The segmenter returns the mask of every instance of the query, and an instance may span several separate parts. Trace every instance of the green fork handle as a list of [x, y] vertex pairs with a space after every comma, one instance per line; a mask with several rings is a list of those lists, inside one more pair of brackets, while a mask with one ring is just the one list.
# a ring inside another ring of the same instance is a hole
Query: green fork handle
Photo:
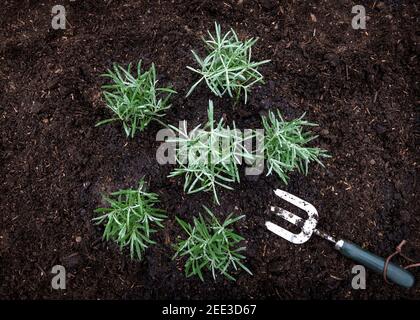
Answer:
[[[359, 246], [348, 241], [343, 240], [339, 240], [336, 244], [335, 248], [339, 251], [345, 256], [357, 262], [378, 273], [383, 274], [385, 266], [385, 259], [378, 256], [365, 250]], [[415, 282], [415, 278], [410, 272], [395, 264], [391, 262], [388, 265], [386, 276], [388, 280], [406, 288], [409, 288], [413, 286]]]

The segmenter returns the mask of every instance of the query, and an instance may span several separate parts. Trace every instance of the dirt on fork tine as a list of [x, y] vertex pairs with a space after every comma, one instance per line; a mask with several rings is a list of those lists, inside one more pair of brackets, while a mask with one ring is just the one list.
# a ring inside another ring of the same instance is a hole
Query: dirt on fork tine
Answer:
[[[17, 1], [3, 0], [0, 24], [0, 111], [1, 147], [0, 298], [133, 299], [168, 298], [385, 299], [420, 299], [420, 286], [407, 290], [384, 284], [382, 277], [368, 272], [367, 290], [352, 290], [351, 284], [353, 264], [334, 251], [329, 244], [315, 237], [298, 247], [276, 237], [263, 228], [268, 206], [278, 201], [271, 190], [282, 188], [315, 205], [320, 213], [319, 224], [330, 234], [351, 240], [380, 255], [387, 257], [403, 239], [408, 239], [407, 254], [418, 260], [420, 253], [420, 219], [416, 197], [415, 97], [418, 72], [416, 22], [418, 7], [414, 1], [363, 1], [369, 17], [366, 30], [351, 29], [353, 1], [167, 1], [101, 0], [65, 2], [68, 23], [65, 30], [53, 30], [51, 25], [53, 1]], [[171, 167], [158, 165], [155, 156], [159, 143], [154, 140], [160, 125], [153, 124], [133, 139], [127, 139], [119, 123], [95, 128], [95, 123], [110, 116], [102, 100], [100, 87], [107, 81], [99, 76], [115, 63], [136, 63], [140, 58], [148, 67], [154, 61], [162, 86], [172, 85], [177, 91], [165, 120], [174, 125], [185, 119], [195, 125], [205, 121], [208, 99], [214, 99], [216, 120], [223, 116], [241, 128], [261, 128], [260, 115], [279, 108], [286, 119], [292, 119], [306, 112], [306, 119], [320, 125], [313, 129], [320, 137], [313, 144], [327, 150], [333, 156], [325, 161], [325, 168], [312, 164], [308, 176], [293, 174], [287, 187], [273, 176], [242, 177], [234, 191], [220, 191], [220, 207], [214, 206], [211, 193], [184, 195], [181, 179], [167, 179]], [[174, 216], [190, 221], [205, 204], [215, 212], [245, 214], [247, 218], [236, 224], [238, 230], [247, 240], [246, 263], [255, 276], [242, 272], [235, 275], [237, 282], [219, 279], [214, 283], [209, 274], [204, 284], [198, 279], [186, 279], [180, 263], [171, 260], [174, 253], [172, 246], [180, 232]], [[260, 37], [252, 53], [256, 60], [272, 59], [260, 68], [266, 82], [253, 88], [247, 105], [240, 103], [234, 108], [230, 98], [218, 99], [202, 84], [187, 99], [184, 95], [197, 79], [185, 66], [195, 66], [190, 50], [204, 54], [201, 37], [212, 28], [215, 20], [226, 30], [232, 26], [241, 38]], [[102, 205], [101, 194], [125, 187], [134, 187], [143, 175], [152, 191], [158, 193], [169, 216], [165, 228], [153, 237], [157, 244], [148, 250], [142, 262], [131, 262], [128, 253], [120, 253], [114, 245], [101, 241], [102, 227], [92, 224], [93, 210]], [[51, 267], [63, 264], [68, 272], [67, 291], [51, 290]]]

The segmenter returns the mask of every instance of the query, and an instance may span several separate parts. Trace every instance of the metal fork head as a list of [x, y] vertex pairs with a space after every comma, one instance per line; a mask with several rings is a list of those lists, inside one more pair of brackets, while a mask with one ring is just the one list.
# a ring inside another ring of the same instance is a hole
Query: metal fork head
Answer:
[[318, 214], [316, 208], [309, 203], [289, 193], [279, 189], [273, 191], [277, 196], [303, 210], [308, 214], [308, 218], [304, 219], [286, 210], [277, 207], [271, 206], [270, 211], [275, 213], [289, 222], [297, 226], [301, 229], [301, 233], [293, 233], [267, 220], [265, 224], [269, 231], [271, 231], [281, 237], [295, 244], [302, 244], [309, 240], [316, 227], [318, 219]]

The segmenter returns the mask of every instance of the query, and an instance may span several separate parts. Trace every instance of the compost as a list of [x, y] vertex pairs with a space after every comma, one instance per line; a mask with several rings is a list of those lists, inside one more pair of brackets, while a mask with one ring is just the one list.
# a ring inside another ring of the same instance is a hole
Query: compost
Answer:
[[[408, 240], [404, 253], [418, 261], [420, 254], [420, 220], [416, 189], [417, 168], [415, 110], [418, 87], [418, 35], [416, 31], [418, 8], [415, 1], [362, 1], [368, 16], [365, 30], [352, 28], [352, 1], [141, 1], [64, 1], [68, 22], [65, 30], [54, 30], [51, 25], [53, 1], [2, 1], [0, 24], [0, 106], [1, 150], [0, 297], [15, 299], [164, 299], [222, 299], [227, 298], [270, 299], [420, 299], [420, 285], [408, 290], [385, 284], [381, 276], [368, 272], [366, 290], [353, 290], [351, 284], [353, 263], [342, 257], [318, 237], [298, 247], [267, 231], [264, 226], [269, 206], [279, 202], [272, 189], [281, 188], [315, 205], [320, 215], [319, 223], [326, 232], [355, 242], [367, 249], [385, 257], [404, 239]], [[176, 126], [180, 120], [187, 120], [193, 126], [206, 121], [208, 100], [214, 100], [216, 119], [223, 118], [241, 128], [261, 128], [260, 116], [278, 108], [287, 120], [306, 114], [306, 119], [320, 125], [313, 129], [319, 136], [313, 144], [327, 150], [333, 156], [324, 161], [325, 167], [312, 164], [308, 176], [293, 173], [287, 186], [274, 176], [241, 176], [241, 183], [234, 185], [235, 191], [219, 190], [220, 207], [214, 204], [211, 193], [184, 194], [182, 178], [166, 178], [173, 167], [159, 165], [156, 160], [156, 134], [161, 127], [156, 122], [132, 139], [127, 139], [119, 123], [95, 128], [95, 123], [110, 116], [101, 96], [101, 87], [107, 80], [99, 76], [115, 63], [124, 65], [141, 60], [148, 66], [155, 62], [161, 85], [171, 85], [178, 91], [164, 120]], [[204, 283], [197, 278], [185, 278], [182, 261], [172, 261], [174, 243], [181, 231], [174, 216], [189, 221], [202, 210], [204, 204], [223, 217], [231, 212], [247, 215], [235, 227], [246, 239], [246, 264], [254, 274], [236, 273], [236, 283], [220, 277], [215, 282], [209, 273]], [[197, 78], [186, 66], [195, 66], [191, 48], [204, 55], [201, 38], [216, 21], [222, 25], [222, 30], [235, 29], [241, 38], [260, 37], [252, 53], [256, 60], [272, 59], [260, 68], [266, 83], [254, 87], [245, 106], [242, 102], [234, 106], [231, 99], [214, 97], [202, 84], [186, 99], [185, 94]], [[157, 245], [150, 247], [141, 262], [132, 262], [127, 252], [121, 253], [114, 244], [102, 241], [103, 227], [92, 224], [93, 209], [103, 205], [101, 194], [136, 185], [143, 176], [152, 191], [158, 193], [168, 216], [164, 229], [154, 235]], [[67, 290], [51, 290], [51, 268], [59, 263], [67, 269]]]

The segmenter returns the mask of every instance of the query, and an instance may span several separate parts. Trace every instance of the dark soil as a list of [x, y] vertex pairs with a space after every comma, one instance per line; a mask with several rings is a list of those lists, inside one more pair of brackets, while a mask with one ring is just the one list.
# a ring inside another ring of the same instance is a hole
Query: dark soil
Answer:
[[[164, 1], [104, 0], [61, 2], [67, 8], [67, 30], [52, 30], [50, 10], [57, 1], [3, 0], [0, 11], [0, 112], [1, 146], [0, 298], [80, 298], [84, 299], [217, 298], [335, 299], [420, 298], [420, 286], [408, 290], [385, 284], [381, 276], [368, 271], [367, 290], [353, 290], [351, 284], [353, 263], [336, 252], [329, 243], [316, 237], [301, 246], [293, 245], [264, 229], [268, 205], [280, 203], [271, 190], [281, 187], [315, 205], [320, 213], [319, 227], [333, 235], [351, 240], [380, 255], [387, 257], [404, 238], [409, 241], [404, 250], [411, 258], [420, 259], [420, 219], [416, 194], [416, 158], [415, 111], [418, 74], [418, 8], [415, 1], [362, 1], [369, 16], [366, 30], [352, 30], [351, 1]], [[148, 65], [155, 62], [162, 85], [172, 85], [179, 92], [165, 121], [175, 125], [184, 118], [194, 125], [205, 121], [209, 97], [214, 100], [216, 118], [223, 116], [241, 128], [260, 127], [260, 114], [279, 107], [288, 120], [306, 113], [307, 119], [320, 125], [315, 131], [320, 135], [314, 144], [328, 150], [333, 157], [325, 161], [325, 168], [313, 164], [307, 177], [294, 173], [287, 187], [273, 176], [243, 177], [233, 191], [220, 191], [221, 206], [214, 205], [211, 194], [186, 195], [182, 190], [182, 179], [167, 179], [171, 166], [159, 166], [154, 156], [160, 143], [154, 140], [160, 125], [154, 124], [133, 139], [127, 139], [119, 123], [96, 128], [94, 124], [110, 115], [102, 100], [100, 86], [106, 81], [99, 76], [114, 63], [126, 64], [141, 59]], [[222, 216], [230, 212], [246, 215], [246, 219], [236, 225], [247, 241], [247, 264], [254, 274], [236, 273], [236, 283], [220, 278], [214, 283], [208, 273], [206, 282], [184, 278], [181, 261], [172, 261], [172, 245], [181, 232], [174, 219], [175, 215], [190, 221], [205, 204]], [[243, 37], [260, 37], [253, 54], [256, 60], [270, 58], [271, 62], [261, 68], [267, 83], [254, 88], [249, 103], [232, 108], [232, 100], [216, 98], [202, 85], [186, 100], [185, 93], [196, 78], [185, 66], [194, 64], [190, 49], [202, 50], [201, 36], [212, 27], [215, 20], [225, 29], [232, 27]], [[102, 204], [101, 193], [134, 186], [144, 176], [151, 190], [159, 194], [169, 217], [164, 230], [156, 234], [157, 245], [150, 248], [142, 262], [131, 262], [128, 253], [120, 253], [115, 245], [101, 241], [103, 228], [92, 224], [93, 210]], [[51, 290], [51, 267], [62, 263], [68, 270], [67, 291]]]

